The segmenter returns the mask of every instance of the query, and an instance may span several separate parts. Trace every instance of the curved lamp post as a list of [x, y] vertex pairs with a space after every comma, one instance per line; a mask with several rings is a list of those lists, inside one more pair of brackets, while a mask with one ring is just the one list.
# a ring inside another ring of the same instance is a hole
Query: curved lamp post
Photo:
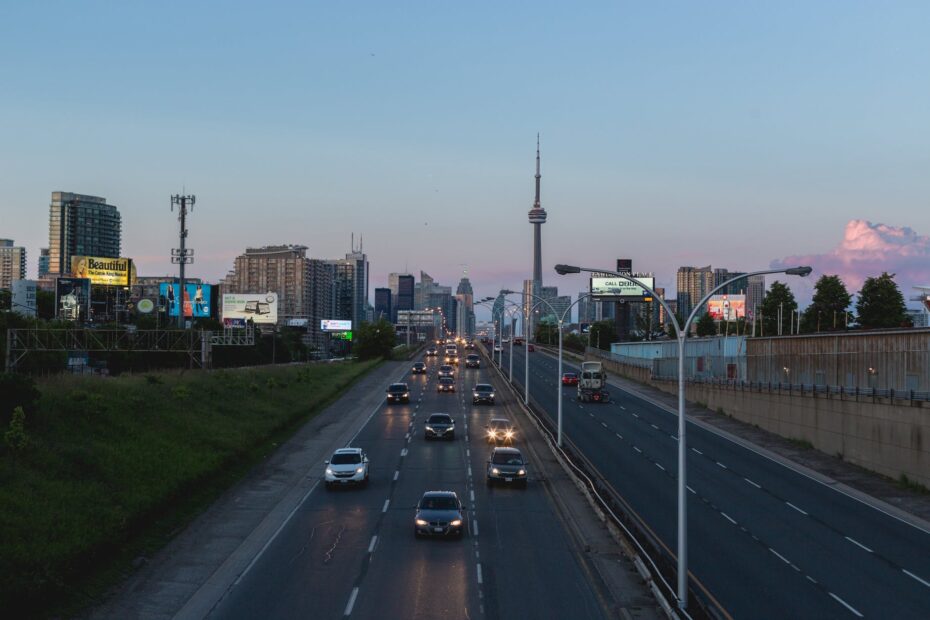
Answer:
[[685, 341], [692, 322], [700, 309], [716, 292], [741, 279], [759, 275], [782, 273], [804, 277], [812, 273], [812, 268], [807, 266], [751, 272], [729, 280], [715, 287], [695, 305], [683, 326], [679, 325], [676, 317], [667, 304], [655, 291], [633, 276], [612, 271], [560, 264], [555, 266], [555, 271], [561, 275], [585, 272], [601, 273], [630, 281], [646, 291], [664, 307], [677, 332], [679, 348], [678, 375], [678, 519], [677, 527], [678, 541], [678, 568], [677, 591], [679, 608], [687, 609], [687, 494], [685, 391], [684, 369], [685, 349]]

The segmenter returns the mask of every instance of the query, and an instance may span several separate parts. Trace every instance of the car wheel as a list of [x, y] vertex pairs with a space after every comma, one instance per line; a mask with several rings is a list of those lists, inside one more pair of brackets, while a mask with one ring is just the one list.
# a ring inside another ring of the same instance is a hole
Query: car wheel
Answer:
[[449, 441], [454, 440], [455, 436], [454, 437], [454, 432], [450, 432], [449, 435]]

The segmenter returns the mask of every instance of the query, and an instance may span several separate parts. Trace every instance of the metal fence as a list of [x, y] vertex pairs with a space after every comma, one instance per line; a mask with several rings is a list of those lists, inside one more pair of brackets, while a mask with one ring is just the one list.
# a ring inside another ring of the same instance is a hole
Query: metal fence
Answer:
[[[864, 388], [795, 383], [744, 381], [734, 381], [708, 378], [686, 378], [686, 382], [692, 384], [707, 384], [718, 388], [739, 391], [778, 393], [786, 394], [838, 396], [842, 398], [863, 399], [885, 399], [923, 402], [930, 401], [930, 391], [905, 390], [889, 388]], [[674, 375], [662, 376], [652, 375], [653, 380], [668, 381], [677, 381], [677, 373]]]

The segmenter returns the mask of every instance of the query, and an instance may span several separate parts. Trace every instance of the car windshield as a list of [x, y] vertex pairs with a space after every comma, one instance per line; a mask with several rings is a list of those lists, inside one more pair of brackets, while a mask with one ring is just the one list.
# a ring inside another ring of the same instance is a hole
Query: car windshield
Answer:
[[574, 378], [577, 376], [573, 373], [566, 373], [563, 375], [567, 378]]
[[434, 414], [429, 417], [428, 423], [435, 424], [451, 424], [451, 416], [444, 414]]
[[420, 504], [420, 509], [431, 510], [453, 510], [457, 509], [457, 503], [454, 497], [446, 496], [432, 496], [422, 498]]
[[395, 392], [402, 392], [407, 391], [407, 385], [405, 384], [392, 384], [389, 389], [390, 391]]
[[488, 392], [493, 391], [493, 387], [491, 385], [485, 384], [480, 384], [475, 387], [475, 391], [482, 392]]
[[447, 365], [444, 365], [440, 367], [441, 372], [442, 371], [451, 371], [452, 369], [452, 367]]
[[421, 362], [418, 362], [414, 364], [415, 369], [416, 368], [423, 368], [424, 366], [425, 365]]
[[331, 464], [335, 465], [356, 464], [361, 463], [361, 456], [357, 453], [337, 453], [332, 456]]
[[489, 422], [489, 428], [496, 430], [500, 429], [509, 428], [510, 426], [509, 421], [496, 419]]
[[492, 463], [499, 465], [522, 465], [523, 463], [522, 456], [518, 453], [509, 453], [495, 452], [492, 458]]
[[439, 379], [440, 383], [447, 384], [451, 384], [455, 381], [450, 377], [442, 377]]

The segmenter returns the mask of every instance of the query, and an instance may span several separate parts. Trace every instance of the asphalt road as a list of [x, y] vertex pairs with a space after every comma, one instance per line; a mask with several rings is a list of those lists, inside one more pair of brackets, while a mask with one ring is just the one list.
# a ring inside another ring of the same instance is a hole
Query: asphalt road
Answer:
[[[930, 534], [690, 422], [688, 426], [689, 568], [695, 582], [733, 618], [930, 618]], [[525, 353], [524, 347], [514, 347], [514, 381], [522, 387], [526, 357], [530, 359], [530, 395], [554, 421], [557, 413], [557, 389], [563, 391], [563, 431], [644, 521], [673, 557], [676, 546], [677, 417], [656, 405], [611, 386], [611, 404], [575, 403], [575, 387], [559, 388], [557, 360], [543, 353]], [[563, 361], [564, 371], [578, 370], [578, 365]], [[508, 346], [503, 355], [503, 369], [508, 370]]]
[[[513, 417], [505, 402], [492, 406], [471, 406], [471, 387], [478, 382], [492, 382], [489, 370], [457, 370], [455, 395], [436, 393], [436, 358], [426, 358], [429, 374], [406, 377], [412, 389], [411, 405], [382, 405], [350, 444], [365, 449], [371, 462], [369, 487], [327, 490], [320, 483], [210, 615], [216, 618], [346, 618], [604, 618], [605, 610], [544, 489], [533, 478], [532, 462], [528, 489], [486, 487], [484, 475], [489, 448], [483, 437], [484, 422], [494, 415]], [[469, 532], [462, 540], [415, 539], [413, 532], [414, 506], [426, 490], [454, 490], [467, 507]], [[449, 412], [456, 420], [455, 441], [424, 441], [422, 426], [432, 412]]]

